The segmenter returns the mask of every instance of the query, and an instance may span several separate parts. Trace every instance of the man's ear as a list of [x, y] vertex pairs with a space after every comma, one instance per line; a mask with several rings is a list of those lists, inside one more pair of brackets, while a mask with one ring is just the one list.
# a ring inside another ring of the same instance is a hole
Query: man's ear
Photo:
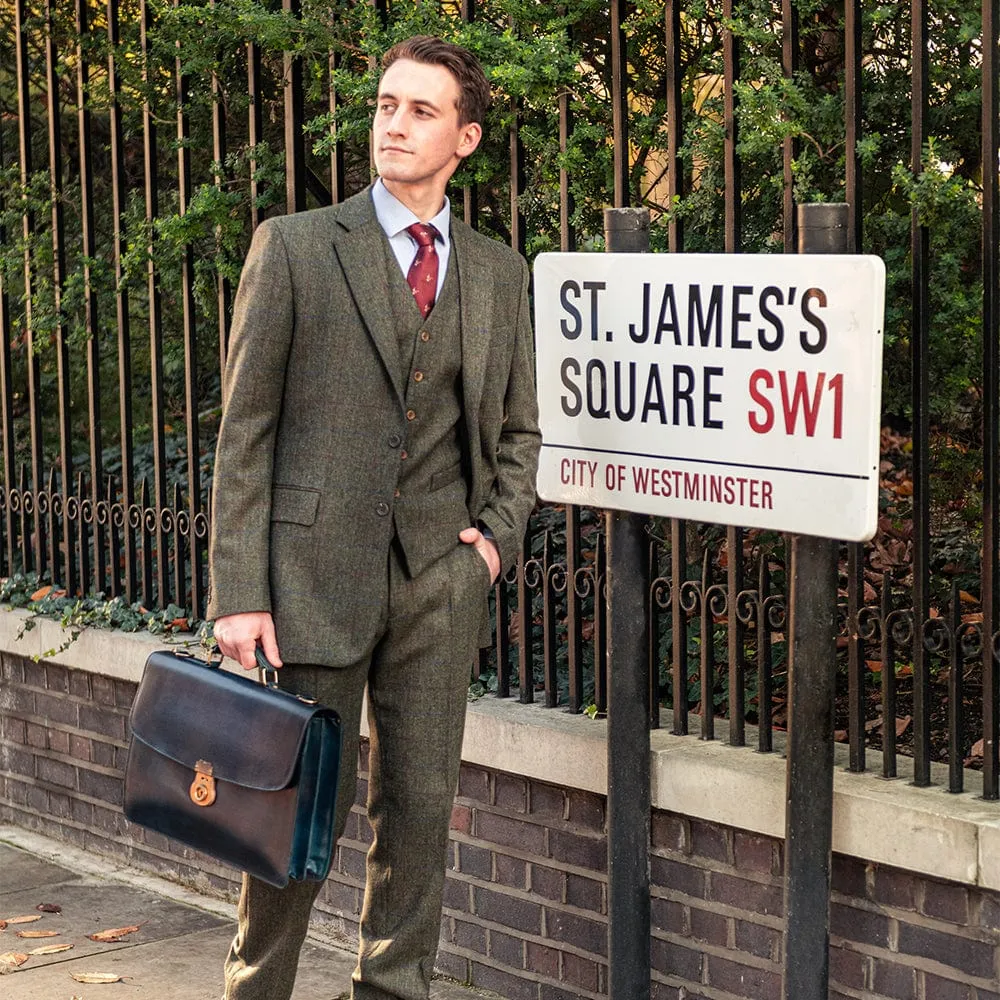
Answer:
[[480, 143], [482, 136], [482, 128], [480, 124], [475, 122], [470, 122], [462, 127], [458, 145], [456, 152], [460, 158], [466, 158], [474, 152]]

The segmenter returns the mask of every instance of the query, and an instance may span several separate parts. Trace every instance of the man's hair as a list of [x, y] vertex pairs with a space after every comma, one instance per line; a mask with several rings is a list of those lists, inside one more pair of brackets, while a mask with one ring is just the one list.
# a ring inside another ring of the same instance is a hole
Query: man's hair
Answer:
[[458, 84], [460, 93], [457, 108], [460, 126], [472, 122], [483, 124], [490, 99], [490, 85], [479, 61], [469, 50], [434, 36], [416, 35], [396, 44], [384, 54], [381, 65], [383, 72], [399, 59], [406, 59], [425, 64], [442, 66], [451, 72]]

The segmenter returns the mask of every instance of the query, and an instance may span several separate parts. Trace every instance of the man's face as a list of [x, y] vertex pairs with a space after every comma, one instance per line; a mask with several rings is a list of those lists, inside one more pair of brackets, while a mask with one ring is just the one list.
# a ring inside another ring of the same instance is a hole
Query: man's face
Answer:
[[457, 105], [460, 94], [458, 83], [450, 71], [443, 66], [427, 64], [400, 58], [386, 70], [381, 79], [373, 125], [375, 162], [378, 173], [390, 189], [397, 185], [440, 186], [442, 195], [446, 184], [462, 159], [474, 152], [481, 135], [481, 127], [475, 123], [459, 124]]

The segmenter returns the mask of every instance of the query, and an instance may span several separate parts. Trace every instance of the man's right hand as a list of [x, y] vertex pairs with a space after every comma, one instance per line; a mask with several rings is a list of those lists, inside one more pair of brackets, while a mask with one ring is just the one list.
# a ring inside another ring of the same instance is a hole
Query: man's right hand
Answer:
[[282, 666], [277, 644], [273, 620], [269, 612], [248, 612], [221, 616], [214, 621], [214, 638], [223, 654], [237, 661], [247, 670], [258, 667], [255, 657], [256, 645], [260, 645], [269, 662], [276, 667]]

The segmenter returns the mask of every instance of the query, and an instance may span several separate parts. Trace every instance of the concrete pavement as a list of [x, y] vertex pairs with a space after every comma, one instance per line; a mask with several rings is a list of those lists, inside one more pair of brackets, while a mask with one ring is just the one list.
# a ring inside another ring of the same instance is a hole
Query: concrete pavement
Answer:
[[[0, 827], [0, 921], [23, 916], [40, 917], [29, 923], [10, 923], [0, 934], [0, 955], [11, 952], [23, 954], [48, 945], [72, 944], [73, 948], [50, 954], [32, 955], [14, 971], [0, 976], [0, 1000], [164, 1000], [219, 1000], [222, 994], [222, 962], [234, 930], [235, 907], [197, 894], [162, 879], [136, 872], [26, 831]], [[309, 940], [302, 954], [293, 1000], [334, 1000], [346, 996], [354, 963], [351, 952]], [[431, 1000], [471, 1000], [491, 996], [443, 979], [434, 981]], [[118, 942], [97, 943], [87, 937], [103, 930], [137, 925], [139, 929]], [[71, 974], [108, 973], [123, 977], [113, 985], [79, 983]], [[39, 912], [41, 904], [55, 904], [61, 912]], [[38, 932], [57, 932], [40, 938]]]

